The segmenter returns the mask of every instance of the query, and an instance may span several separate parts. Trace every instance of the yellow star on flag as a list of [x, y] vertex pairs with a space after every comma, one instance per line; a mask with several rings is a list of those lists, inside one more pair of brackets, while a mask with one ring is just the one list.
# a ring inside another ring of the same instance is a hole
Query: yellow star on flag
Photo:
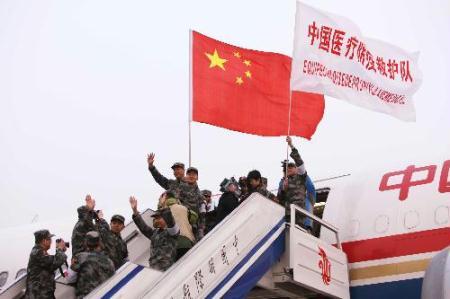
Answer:
[[239, 52], [235, 52], [233, 53], [234, 57], [241, 58], [241, 54]]
[[250, 71], [248, 69], [245, 73], [245, 74], [247, 78], [251, 78], [252, 75]]
[[242, 85], [244, 81], [243, 81], [242, 77], [236, 77], [236, 82], [238, 85]]
[[208, 58], [210, 61], [209, 69], [210, 68], [212, 68], [216, 66], [220, 68], [225, 71], [224, 64], [225, 63], [227, 62], [227, 59], [224, 59], [220, 57], [216, 49], [215, 49], [213, 54], [205, 53], [205, 54]]
[[251, 66], [251, 61], [249, 60], [244, 60], [244, 62], [243, 63], [247, 66]]

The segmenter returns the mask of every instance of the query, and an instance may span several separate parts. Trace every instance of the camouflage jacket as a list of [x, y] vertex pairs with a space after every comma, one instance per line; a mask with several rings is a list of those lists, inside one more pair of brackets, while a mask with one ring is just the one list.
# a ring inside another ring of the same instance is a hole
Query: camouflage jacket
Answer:
[[72, 269], [77, 272], [76, 293], [77, 298], [82, 298], [89, 294], [94, 289], [113, 275], [115, 271], [114, 264], [110, 258], [104, 252], [90, 251], [87, 251], [76, 254], [75, 261]]
[[182, 181], [178, 179], [169, 179], [167, 178], [159, 172], [155, 166], [151, 167], [149, 167], [149, 170], [155, 180], [163, 189], [174, 192], [174, 194], [178, 196], [179, 190], [179, 186]]
[[101, 239], [105, 248], [106, 253], [113, 262], [115, 266], [115, 269], [117, 269], [124, 264], [128, 255], [127, 245], [120, 235], [115, 233], [111, 231], [108, 223], [102, 218], [99, 223], [99, 232], [101, 236]]
[[151, 244], [150, 253], [149, 263], [150, 267], [156, 270], [164, 271], [168, 269], [176, 260], [177, 252], [177, 240], [179, 233], [179, 229], [177, 225], [171, 228], [165, 229], [155, 229], [147, 225], [140, 215], [133, 215], [133, 220], [141, 232], [144, 235], [151, 240]]
[[86, 233], [93, 230], [98, 230], [94, 222], [92, 212], [89, 211], [86, 206], [82, 206], [77, 209], [78, 215], [78, 220], [73, 229], [72, 236], [72, 256], [74, 256], [80, 252], [85, 251], [85, 237]]
[[164, 176], [159, 172], [155, 166], [148, 168], [155, 180], [160, 186], [166, 190], [173, 192], [176, 198], [180, 200], [181, 204], [185, 206], [199, 215], [200, 204], [205, 200], [197, 184], [192, 185], [185, 182], [181, 180], [175, 179], [169, 179]]
[[[299, 169], [299, 173], [292, 175], [287, 177], [288, 181], [287, 188], [284, 188], [284, 179], [282, 179], [278, 192], [278, 198], [280, 202], [284, 204], [286, 208], [286, 213], [287, 211], [289, 215], [290, 207], [289, 209], [290, 204], [295, 204], [303, 208], [305, 207], [306, 187], [306, 179], [307, 175], [306, 171]], [[291, 152], [291, 156], [295, 162], [297, 167], [303, 167], [303, 162], [297, 149], [293, 148]]]
[[55, 271], [66, 261], [67, 257], [64, 252], [57, 250], [55, 255], [48, 255], [38, 243], [33, 248], [30, 254], [27, 270], [26, 289], [25, 298], [29, 299], [54, 298], [55, 284]]
[[[205, 200], [197, 184], [190, 184], [185, 182], [181, 182], [179, 186], [178, 200], [179, 199], [181, 203], [181, 204], [188, 208], [188, 209], [194, 211], [197, 215], [201, 214], [199, 212], [201, 203]], [[200, 223], [203, 220], [199, 219]]]

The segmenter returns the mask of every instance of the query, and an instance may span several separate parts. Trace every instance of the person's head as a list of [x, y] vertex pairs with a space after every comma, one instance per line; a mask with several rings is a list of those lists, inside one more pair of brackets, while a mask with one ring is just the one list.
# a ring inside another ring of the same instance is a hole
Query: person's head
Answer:
[[189, 167], [186, 172], [186, 179], [187, 183], [192, 184], [196, 183], [198, 179], [198, 172], [197, 168], [193, 167]]
[[52, 237], [55, 236], [48, 231], [49, 230], [44, 229], [43, 230], [39, 230], [35, 232], [34, 233], [35, 239], [35, 243], [40, 245], [45, 251], [50, 249], [52, 242]]
[[259, 171], [257, 170], [253, 170], [249, 172], [247, 176], [247, 182], [250, 188], [254, 189], [258, 187], [261, 183], [261, 175]]
[[266, 189], [268, 185], [268, 181], [266, 177], [261, 177], [261, 181], [262, 187], [263, 185]]
[[79, 220], [83, 220], [87, 218], [90, 212], [88, 208], [84, 205], [82, 206], [77, 209], [78, 217]]
[[167, 227], [167, 225], [163, 217], [162, 216], [162, 210], [158, 210], [154, 212], [155, 213], [151, 216], [153, 219], [153, 226], [154, 228], [158, 228], [163, 229]]
[[223, 192], [236, 192], [239, 188], [238, 183], [233, 176], [230, 179], [226, 178], [224, 178], [222, 182], [220, 184], [220, 191]]
[[201, 192], [204, 197], [206, 201], [206, 202], [210, 203], [211, 201], [212, 192], [209, 190], [202, 190]]
[[86, 246], [89, 251], [101, 249], [100, 234], [96, 231], [89, 231], [86, 235]]
[[243, 177], [240, 177], [238, 182], [239, 186], [242, 191], [243, 192], [245, 193], [246, 192], [248, 188], [247, 183], [247, 178], [245, 176], [241, 176]]
[[283, 160], [285, 161], [282, 161], [283, 174], [286, 174], [286, 169], [287, 171], [287, 176], [291, 176], [296, 174], [297, 172], [297, 168], [295, 164], [296, 163], [290, 162], [287, 160]]
[[177, 162], [173, 164], [171, 168], [172, 168], [174, 176], [177, 179], [182, 179], [184, 177], [185, 173], [185, 168], [184, 164], [180, 162]]
[[166, 191], [162, 193], [159, 198], [158, 203], [158, 209], [161, 208], [166, 207], [167, 195], [167, 191]]
[[236, 192], [237, 188], [238, 189], [236, 184], [232, 183], [231, 183], [227, 186], [226, 190], [229, 192]]
[[112, 232], [118, 234], [123, 230], [124, 226], [125, 218], [121, 215], [120, 215], [117, 214], [112, 216], [110, 224], [110, 228]]

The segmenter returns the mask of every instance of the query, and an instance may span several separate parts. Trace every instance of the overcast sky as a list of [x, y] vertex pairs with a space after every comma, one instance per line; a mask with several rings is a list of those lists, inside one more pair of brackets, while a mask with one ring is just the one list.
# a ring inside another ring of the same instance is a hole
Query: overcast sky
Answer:
[[[237, 46], [292, 55], [295, 0], [248, 1], [238, 0], [216, 1], [42, 1], [0, 0], [0, 200], [0, 228], [29, 223], [37, 214], [40, 221], [55, 219], [76, 220], [76, 207], [82, 204], [85, 194], [90, 193], [97, 199], [97, 207], [108, 210], [107, 218], [114, 212], [124, 213], [129, 220], [128, 195], [135, 194], [142, 208], [153, 207], [162, 190], [153, 180], [147, 170], [146, 153], [156, 152], [156, 165], [162, 173], [171, 176], [170, 165], [175, 161], [188, 162], [189, 28]], [[308, 1], [304, 2], [318, 8], [348, 17], [358, 25], [365, 36], [389, 42], [409, 51], [420, 51], [419, 65], [423, 73], [423, 84], [414, 97], [418, 122], [406, 123], [386, 115], [362, 109], [332, 98], [327, 98], [325, 115], [311, 141], [295, 138], [294, 142], [300, 150], [312, 179], [318, 179], [374, 167], [382, 161], [406, 165], [417, 158], [450, 153], [450, 89], [449, 85], [450, 21], [450, 1]], [[286, 156], [284, 137], [267, 138], [242, 134], [206, 125], [194, 123], [192, 127], [193, 163], [199, 170], [199, 186], [217, 192], [219, 184], [224, 177], [245, 175], [249, 170], [256, 168], [269, 178], [269, 187], [275, 187], [281, 175], [280, 161]]]

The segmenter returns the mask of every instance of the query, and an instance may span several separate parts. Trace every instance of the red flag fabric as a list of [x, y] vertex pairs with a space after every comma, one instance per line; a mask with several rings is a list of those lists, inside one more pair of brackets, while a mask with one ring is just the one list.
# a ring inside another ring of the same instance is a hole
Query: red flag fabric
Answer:
[[[276, 136], [287, 135], [290, 85], [291, 58], [281, 54], [246, 49], [227, 44], [192, 31], [191, 49], [192, 93], [191, 120], [246, 133], [264, 136]], [[292, 106], [290, 135], [311, 138], [323, 116], [324, 108], [324, 99], [323, 95], [294, 91], [292, 95]]]

